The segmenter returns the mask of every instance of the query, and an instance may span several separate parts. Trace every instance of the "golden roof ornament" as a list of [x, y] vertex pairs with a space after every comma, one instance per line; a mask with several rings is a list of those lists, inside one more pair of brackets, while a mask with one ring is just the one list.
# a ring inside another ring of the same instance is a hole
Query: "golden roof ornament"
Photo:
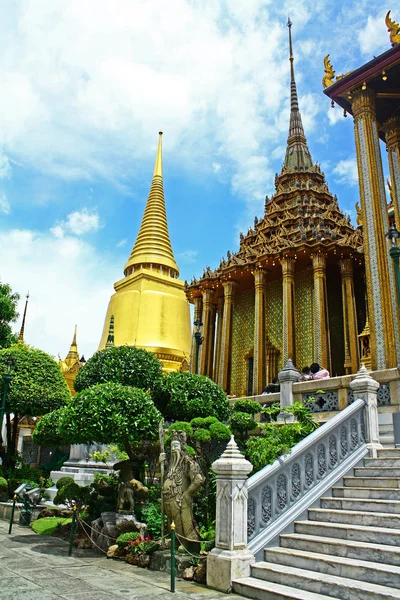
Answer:
[[324, 61], [324, 66], [325, 70], [324, 73], [325, 73], [322, 79], [322, 84], [324, 89], [328, 87], [334, 83], [335, 72], [329, 59], [329, 54], [325, 56]]
[[386, 22], [387, 29], [390, 35], [390, 41], [392, 46], [394, 46], [398, 44], [400, 44], [400, 25], [391, 19], [390, 16], [391, 10], [389, 10], [386, 15], [385, 20], [385, 24]]
[[24, 310], [23, 318], [21, 327], [19, 335], [17, 342], [23, 344], [24, 342], [24, 335], [26, 319], [27, 308], [30, 296], [28, 291], [26, 296], [26, 300]]

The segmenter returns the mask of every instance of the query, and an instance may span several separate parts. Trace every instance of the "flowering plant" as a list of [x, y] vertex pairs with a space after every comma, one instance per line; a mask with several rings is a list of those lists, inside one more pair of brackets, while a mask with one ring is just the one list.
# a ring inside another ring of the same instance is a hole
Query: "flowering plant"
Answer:
[[132, 555], [146, 554], [150, 554], [157, 550], [159, 546], [156, 542], [152, 541], [149, 535], [144, 538], [140, 535], [138, 538], [132, 541], [128, 542], [129, 550], [129, 554]]

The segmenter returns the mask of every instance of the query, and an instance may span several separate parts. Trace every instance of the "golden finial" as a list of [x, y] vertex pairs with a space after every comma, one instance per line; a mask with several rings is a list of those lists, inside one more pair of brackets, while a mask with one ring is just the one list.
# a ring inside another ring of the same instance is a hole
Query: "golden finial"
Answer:
[[162, 179], [162, 138], [163, 132], [160, 131], [159, 134], [158, 146], [155, 165], [154, 169], [153, 178], [156, 177], [161, 177]]
[[328, 87], [334, 83], [335, 72], [329, 59], [329, 54], [325, 56], [324, 61], [325, 73], [322, 79], [322, 84], [324, 89]]
[[392, 46], [394, 46], [398, 44], [400, 44], [400, 25], [394, 21], [390, 18], [390, 13], [391, 11], [389, 10], [386, 15], [385, 21], [387, 28], [387, 29], [390, 34], [390, 41]]
[[27, 308], [30, 295], [28, 290], [26, 297], [26, 299], [24, 311], [23, 318], [19, 335], [18, 339], [18, 343], [24, 343], [24, 334], [26, 318]]

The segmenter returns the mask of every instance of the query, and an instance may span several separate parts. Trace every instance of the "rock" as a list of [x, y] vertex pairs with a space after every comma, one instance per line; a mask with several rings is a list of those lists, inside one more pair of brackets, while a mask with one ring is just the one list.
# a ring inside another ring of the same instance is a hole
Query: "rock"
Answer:
[[206, 573], [207, 565], [206, 561], [201, 561], [199, 566], [195, 569], [193, 579], [198, 583], [206, 584]]
[[192, 564], [192, 566], [185, 568], [183, 574], [183, 578], [186, 580], [193, 580], [195, 569], [195, 568]]
[[113, 558], [116, 554], [118, 551], [118, 545], [113, 545], [109, 547], [107, 551], [107, 558]]
[[150, 564], [151, 557], [147, 554], [139, 554], [137, 555], [128, 555], [126, 558], [126, 562], [143, 568], [148, 567]]
[[131, 532], [141, 531], [142, 536], [146, 525], [137, 521], [134, 514], [117, 514], [115, 524], [116, 522], [116, 527], [117, 535], [116, 537], [124, 533]]
[[46, 508], [47, 509], [43, 509], [39, 514], [37, 518], [38, 519], [49, 517], [57, 516], [59, 515], [59, 511], [54, 509], [50, 509]]
[[90, 549], [94, 546], [93, 545], [90, 539], [85, 535], [85, 536], [79, 539], [78, 541], [77, 548], [82, 549]]

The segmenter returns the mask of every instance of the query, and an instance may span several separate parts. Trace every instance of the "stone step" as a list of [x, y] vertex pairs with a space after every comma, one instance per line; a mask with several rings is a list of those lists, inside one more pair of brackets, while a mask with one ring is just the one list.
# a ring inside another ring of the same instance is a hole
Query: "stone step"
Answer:
[[377, 454], [378, 452], [378, 458], [400, 457], [400, 448], [395, 448], [394, 447], [390, 448], [378, 449]]
[[[295, 521], [295, 533], [301, 534], [333, 538], [341, 540], [346, 540], [354, 542], [362, 542], [362, 545], [381, 544], [399, 547], [400, 554], [400, 529], [387, 528], [379, 527], [348, 524], [313, 521]], [[400, 564], [398, 561], [390, 564]]]
[[400, 489], [392, 488], [374, 488], [352, 487], [334, 487], [332, 490], [332, 495], [337, 498], [358, 498], [377, 499], [400, 500]]
[[233, 591], [245, 597], [257, 600], [326, 600], [326, 595], [322, 595], [283, 585], [277, 584], [253, 577], [247, 577], [233, 581]]
[[[308, 532], [304, 533], [284, 534], [280, 536], [280, 543], [282, 548], [292, 549], [300, 552], [300, 554], [307, 552], [314, 553], [318, 551], [329, 558], [336, 557], [351, 559], [368, 562], [373, 560], [373, 564], [377, 563], [387, 565], [393, 565], [400, 569], [400, 548], [396, 547], [395, 544], [387, 545], [362, 541], [356, 541], [353, 539], [342, 539], [334, 537], [325, 537], [326, 534], [332, 535], [334, 532], [329, 531], [325, 528], [326, 533], [319, 531], [319, 535], [308, 535]], [[354, 579], [358, 577], [353, 575]]]
[[342, 498], [332, 497], [323, 497], [321, 500], [321, 508], [333, 509], [347, 511], [358, 511], [378, 513], [389, 513], [392, 515], [400, 515], [400, 501], [393, 500], [377, 499]]
[[400, 566], [390, 565], [380, 562], [373, 562], [372, 553], [370, 558], [364, 560], [360, 558], [353, 558], [333, 555], [324, 553], [320, 544], [314, 546], [314, 550], [300, 550], [289, 547], [266, 548], [264, 552], [265, 561], [271, 563], [289, 566], [352, 579], [357, 579], [371, 583], [392, 587], [400, 589]]
[[364, 458], [364, 466], [369, 468], [374, 467], [400, 467], [400, 455], [397, 457], [388, 457], [368, 458]]
[[276, 583], [283, 585], [291, 585], [294, 587], [335, 598], [345, 598], [349, 600], [389, 600], [400, 599], [400, 590], [390, 587], [344, 577], [340, 577], [294, 567], [265, 562], [259, 562], [251, 565], [251, 573], [253, 577]]
[[378, 479], [375, 477], [361, 477], [347, 476], [343, 478], [345, 487], [359, 487], [374, 488], [378, 487], [393, 488], [400, 488], [400, 478], [396, 477], [381, 477]]
[[348, 524], [362, 525], [374, 527], [382, 527], [400, 529], [400, 515], [393, 515], [385, 513], [349, 510], [339, 510], [324, 508], [316, 508], [314, 509], [308, 509], [308, 515], [310, 520]]
[[362, 477], [360, 478], [368, 477], [377, 478], [381, 477], [386, 478], [400, 478], [400, 468], [392, 467], [359, 467], [354, 469], [354, 473], [355, 477]]

